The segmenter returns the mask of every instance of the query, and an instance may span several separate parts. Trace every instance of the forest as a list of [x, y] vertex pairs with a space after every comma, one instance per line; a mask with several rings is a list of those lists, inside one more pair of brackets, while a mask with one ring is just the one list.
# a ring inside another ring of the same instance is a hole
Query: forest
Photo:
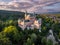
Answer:
[[15, 12], [11, 11], [13, 12], [7, 11], [0, 11], [0, 45], [53, 45], [53, 42], [50, 40], [48, 40], [48, 42], [46, 37], [50, 29], [52, 29], [55, 37], [55, 40], [58, 42], [54, 45], [60, 45], [60, 41], [57, 39], [60, 39], [60, 23], [57, 19], [55, 20], [52, 18], [49, 17], [53, 16], [51, 17], [55, 17], [59, 19], [60, 19], [60, 14], [36, 14], [36, 18], [39, 19], [37, 18], [42, 18], [41, 32], [38, 31], [38, 29], [30, 30], [25, 29], [24, 32], [18, 25], [18, 19], [20, 18], [24, 18], [24, 13], [22, 12]]

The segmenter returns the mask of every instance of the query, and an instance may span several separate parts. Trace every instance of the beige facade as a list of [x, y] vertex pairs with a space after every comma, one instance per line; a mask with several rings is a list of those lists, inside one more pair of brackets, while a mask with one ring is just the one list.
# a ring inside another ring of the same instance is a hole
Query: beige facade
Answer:
[[22, 28], [23, 31], [26, 27], [29, 31], [29, 29], [35, 29], [33, 28], [40, 29], [41, 29], [41, 20], [42, 22], [41, 18], [37, 20], [36, 17], [25, 14], [25, 19], [18, 19], [18, 26]]

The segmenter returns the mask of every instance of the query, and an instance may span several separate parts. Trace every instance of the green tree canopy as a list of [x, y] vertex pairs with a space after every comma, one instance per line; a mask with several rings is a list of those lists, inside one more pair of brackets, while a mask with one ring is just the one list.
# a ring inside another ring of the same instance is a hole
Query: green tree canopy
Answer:
[[0, 45], [12, 45], [11, 41], [8, 39], [10, 38], [8, 38], [3, 34], [0, 32]]
[[7, 34], [5, 35], [11, 38], [11, 40], [15, 41], [19, 41], [20, 37], [19, 33], [16, 27], [14, 26], [7, 26], [9, 27], [5, 27], [3, 31], [5, 33], [3, 34]]

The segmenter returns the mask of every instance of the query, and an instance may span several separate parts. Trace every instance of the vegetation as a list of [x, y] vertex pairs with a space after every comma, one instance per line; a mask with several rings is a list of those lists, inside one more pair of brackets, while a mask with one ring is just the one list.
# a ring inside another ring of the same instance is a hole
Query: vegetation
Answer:
[[[60, 23], [56, 20], [56, 24], [55, 21], [52, 18], [49, 18], [50, 16], [49, 14], [40, 14], [40, 15], [37, 15], [37, 20], [38, 18], [42, 18], [42, 26], [41, 26], [41, 30], [42, 30], [40, 33], [37, 29], [34, 29], [34, 30], [27, 30], [26, 28], [24, 31], [20, 27], [18, 27], [18, 23], [17, 23], [18, 18], [22, 18], [24, 16], [24, 13], [20, 13], [20, 12], [16, 13], [15, 12], [8, 12], [6, 11], [5, 13], [3, 10], [0, 15], [0, 45], [53, 45], [53, 42], [51, 40], [47, 41], [46, 35], [47, 36], [49, 29], [53, 29], [54, 35], [56, 34], [56, 38], [60, 39]], [[56, 15], [55, 14], [53, 16], [56, 16], [57, 18], [60, 18], [59, 16], [60, 16], [60, 14], [56, 14]], [[21, 15], [23, 15], [21, 16]], [[3, 12], [4, 12], [4, 13]], [[51, 15], [52, 15], [52, 14]], [[58, 45], [58, 44], [57, 45]]]

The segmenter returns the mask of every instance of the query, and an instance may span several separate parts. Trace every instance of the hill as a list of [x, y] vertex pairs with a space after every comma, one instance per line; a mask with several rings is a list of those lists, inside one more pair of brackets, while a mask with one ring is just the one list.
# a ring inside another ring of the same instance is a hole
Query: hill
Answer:
[[12, 18], [16, 19], [21, 18], [24, 16], [24, 12], [14, 11], [10, 11], [4, 10], [0, 10], [0, 19], [4, 20], [5, 19], [14, 19]]

